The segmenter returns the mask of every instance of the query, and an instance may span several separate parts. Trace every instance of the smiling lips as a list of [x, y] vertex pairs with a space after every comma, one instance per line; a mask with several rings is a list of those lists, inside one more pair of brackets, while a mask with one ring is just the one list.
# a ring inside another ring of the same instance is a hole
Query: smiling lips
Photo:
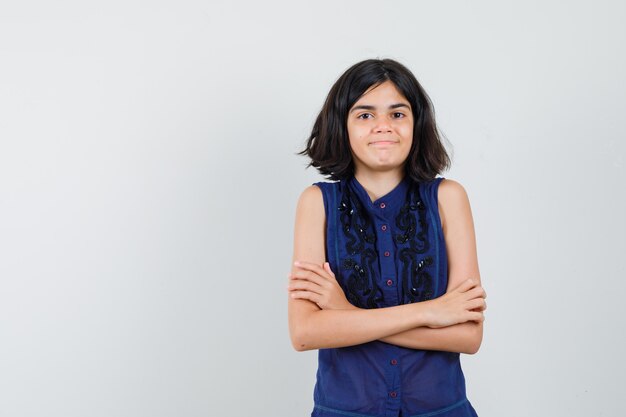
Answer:
[[385, 140], [383, 141], [375, 141], [370, 143], [370, 145], [380, 146], [396, 144], [398, 142], [389, 140]]

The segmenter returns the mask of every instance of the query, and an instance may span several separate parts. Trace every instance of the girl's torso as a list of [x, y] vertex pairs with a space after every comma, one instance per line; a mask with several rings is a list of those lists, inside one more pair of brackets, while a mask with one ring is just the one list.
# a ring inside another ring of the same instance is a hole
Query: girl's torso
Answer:
[[[347, 298], [353, 305], [363, 308], [379, 308], [428, 300], [444, 295], [447, 287], [447, 254], [437, 202], [437, 189], [443, 178], [418, 183], [406, 177], [389, 193], [373, 201], [355, 177], [337, 182], [317, 182], [323, 194], [326, 217], [326, 258]], [[315, 406], [312, 415], [317, 417], [402, 416], [407, 417], [425, 414], [441, 417], [468, 417], [477, 415], [466, 397], [464, 376], [460, 364], [459, 353], [410, 349], [378, 341], [347, 347], [319, 350], [317, 378], [314, 393]]]

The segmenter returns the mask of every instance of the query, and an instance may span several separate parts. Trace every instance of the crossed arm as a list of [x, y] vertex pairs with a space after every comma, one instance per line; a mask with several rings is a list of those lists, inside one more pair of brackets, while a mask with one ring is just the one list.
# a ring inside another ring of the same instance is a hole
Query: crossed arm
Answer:
[[[483, 328], [481, 311], [487, 308], [483, 300], [475, 306], [473, 319], [457, 324], [442, 326], [440, 322], [435, 326], [435, 300], [377, 309], [359, 309], [348, 303], [338, 284], [328, 285], [324, 301], [320, 302], [320, 296], [310, 289], [316, 285], [309, 279], [307, 291], [291, 289], [288, 303], [289, 315], [289, 328], [293, 346], [298, 351], [323, 348], [349, 346], [376, 340], [408, 348], [449, 351], [473, 354], [477, 352], [482, 341]], [[480, 287], [473, 223], [468, 198], [462, 186], [451, 180], [443, 180], [439, 186], [438, 199], [448, 257], [448, 293], [470, 278]], [[325, 217], [322, 194], [318, 187], [312, 185], [304, 191], [298, 203], [294, 236], [294, 260], [305, 261], [303, 265], [293, 267], [291, 277], [310, 276], [315, 269], [316, 280], [321, 276], [335, 278], [331, 270], [312, 266], [324, 264], [325, 256], [324, 243]]]
[[482, 341], [482, 322], [467, 321], [467, 322], [441, 328], [418, 327], [379, 339], [384, 342], [408, 348], [430, 350], [437, 350], [473, 354], [477, 352]]

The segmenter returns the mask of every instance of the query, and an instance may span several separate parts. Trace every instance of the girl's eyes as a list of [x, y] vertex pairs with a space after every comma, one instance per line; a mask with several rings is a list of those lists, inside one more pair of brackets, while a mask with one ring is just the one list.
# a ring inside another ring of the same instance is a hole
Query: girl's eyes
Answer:
[[[363, 117], [366, 116], [371, 116], [373, 117], [371, 113], [364, 113], [360, 115], [356, 118], [364, 119], [368, 119], [372, 117]], [[406, 116], [403, 113], [399, 112], [394, 112], [393, 114], [394, 118], [402, 118]]]

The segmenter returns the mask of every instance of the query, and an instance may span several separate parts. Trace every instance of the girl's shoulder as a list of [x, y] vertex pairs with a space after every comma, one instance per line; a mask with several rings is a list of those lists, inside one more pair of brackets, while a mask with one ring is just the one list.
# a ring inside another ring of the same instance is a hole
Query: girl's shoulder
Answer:
[[468, 219], [471, 221], [471, 211], [469, 199], [464, 187], [458, 181], [450, 179], [445, 179], [440, 181], [437, 194], [437, 202], [438, 210], [444, 231], [448, 229], [448, 224], [453, 221], [467, 223]]
[[436, 178], [439, 183], [437, 188], [438, 194], [438, 198], [439, 202], [457, 202], [461, 200], [467, 199], [467, 193], [465, 189], [461, 183], [455, 180], [447, 178]]
[[298, 201], [298, 205], [313, 206], [319, 205], [319, 202], [323, 201], [323, 188], [324, 186], [319, 183], [314, 183], [314, 184], [307, 186], [301, 193]]
[[301, 196], [303, 203], [311, 207], [315, 207], [322, 210], [328, 216], [328, 207], [334, 204], [338, 194], [339, 194], [339, 188], [341, 185], [341, 181], [319, 181], [321, 182], [316, 182], [304, 189]]
[[323, 192], [334, 189], [340, 187], [341, 183], [341, 181], [319, 181], [321, 182], [317, 182], [313, 183], [311, 187], [317, 187]]
[[420, 183], [428, 196], [440, 201], [441, 200], [452, 200], [460, 198], [466, 195], [465, 188], [457, 181], [453, 179], [442, 177], [437, 177]]
[[311, 225], [323, 224], [326, 217], [326, 211], [322, 189], [314, 184], [306, 187], [301, 193], [298, 199], [296, 210], [296, 226], [301, 225], [300, 229], [306, 229], [313, 226]]

